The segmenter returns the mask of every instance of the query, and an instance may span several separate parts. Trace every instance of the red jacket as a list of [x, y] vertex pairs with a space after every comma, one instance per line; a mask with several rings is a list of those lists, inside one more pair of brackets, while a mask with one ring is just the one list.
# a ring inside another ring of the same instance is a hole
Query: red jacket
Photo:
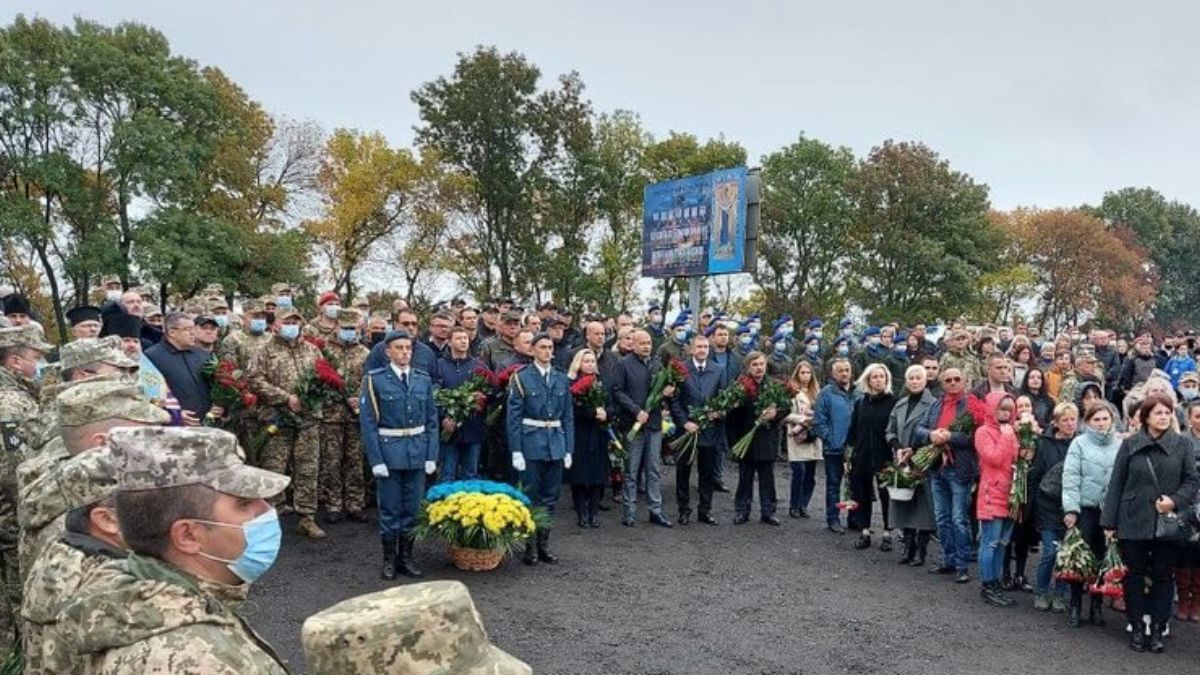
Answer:
[[977, 516], [979, 520], [990, 520], [1008, 517], [1008, 500], [1013, 478], [1013, 467], [1019, 452], [1019, 444], [1015, 429], [1011, 423], [1001, 427], [996, 420], [996, 409], [1004, 398], [1014, 399], [1009, 393], [993, 392], [986, 396], [986, 419], [984, 424], [975, 431], [975, 445], [980, 465], [980, 475], [977, 500]]

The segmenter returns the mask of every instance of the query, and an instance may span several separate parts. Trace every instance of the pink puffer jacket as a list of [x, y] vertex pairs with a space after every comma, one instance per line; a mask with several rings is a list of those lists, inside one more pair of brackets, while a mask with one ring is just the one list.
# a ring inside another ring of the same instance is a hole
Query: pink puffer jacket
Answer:
[[1011, 395], [1000, 392], [993, 392], [988, 394], [985, 400], [987, 419], [975, 432], [975, 444], [980, 466], [980, 474], [977, 503], [977, 516], [979, 520], [990, 520], [1008, 517], [1008, 499], [1012, 484], [1014, 464], [1018, 456], [1019, 444], [1014, 427], [1010, 424], [1000, 427], [996, 420], [996, 409], [1005, 398], [1012, 399]]

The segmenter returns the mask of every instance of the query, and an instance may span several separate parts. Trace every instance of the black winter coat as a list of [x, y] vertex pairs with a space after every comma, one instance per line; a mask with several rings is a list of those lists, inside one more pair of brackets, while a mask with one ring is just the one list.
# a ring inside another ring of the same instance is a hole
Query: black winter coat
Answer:
[[897, 400], [890, 392], [877, 395], [864, 395], [854, 404], [847, 443], [853, 450], [851, 457], [851, 474], [858, 477], [875, 475], [888, 462], [892, 460], [892, 453], [885, 437], [889, 418]]
[[1061, 484], [1061, 466], [1059, 470], [1057, 495], [1043, 495], [1040, 489], [1044, 477], [1057, 465], [1063, 462], [1073, 438], [1061, 439], [1051, 435], [1044, 435], [1038, 439], [1034, 458], [1030, 466], [1027, 483], [1031, 499], [1033, 515], [1038, 529], [1056, 529], [1064, 527], [1063, 519]]
[[[572, 467], [565, 471], [563, 481], [568, 484], [577, 485], [605, 485], [609, 482], [610, 465], [608, 449], [609, 439], [608, 431], [597, 421], [594, 408], [583, 408], [577, 402], [574, 406], [574, 451], [572, 455]], [[606, 396], [606, 409], [611, 423], [614, 412], [611, 396], [611, 390], [601, 380]]]
[[[1117, 538], [1124, 540], [1145, 541], [1154, 539], [1157, 516], [1155, 501], [1159, 495], [1170, 496], [1175, 503], [1175, 512], [1182, 515], [1189, 511], [1200, 485], [1190, 439], [1168, 429], [1156, 442], [1144, 429], [1123, 441], [1116, 457], [1101, 516], [1101, 526], [1106, 529], [1115, 529]], [[1157, 489], [1146, 459], [1153, 464], [1157, 479]]]
[[[778, 411], [773, 421], [759, 428], [754, 435], [750, 446], [743, 459], [747, 461], [775, 461], [780, 448], [780, 433], [782, 420], [786, 417], [789, 411], [785, 409]], [[753, 429], [756, 421], [756, 401], [748, 399], [728, 414], [726, 422], [727, 439], [730, 447]]]

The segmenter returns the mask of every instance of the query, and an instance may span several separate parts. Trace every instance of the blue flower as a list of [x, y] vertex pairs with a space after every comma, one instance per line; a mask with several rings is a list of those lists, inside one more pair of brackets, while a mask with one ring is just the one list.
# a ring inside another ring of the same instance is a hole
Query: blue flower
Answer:
[[427, 502], [436, 502], [459, 493], [502, 494], [510, 497], [529, 507], [532, 503], [525, 494], [508, 484], [493, 481], [481, 480], [465, 480], [435, 485], [427, 491], [426, 498]]

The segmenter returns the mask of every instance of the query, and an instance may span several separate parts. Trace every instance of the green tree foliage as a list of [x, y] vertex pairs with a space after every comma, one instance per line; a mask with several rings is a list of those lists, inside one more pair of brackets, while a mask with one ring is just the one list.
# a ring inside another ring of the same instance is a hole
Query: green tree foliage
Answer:
[[855, 214], [849, 188], [856, 171], [855, 157], [847, 147], [836, 148], [802, 135], [797, 142], [765, 157], [763, 161], [763, 203], [759, 242], [760, 264], [758, 280], [765, 293], [765, 310], [773, 314], [789, 312], [804, 316], [839, 316], [845, 312], [846, 269], [855, 251], [845, 245]]
[[860, 166], [851, 188], [857, 214], [848, 244], [858, 248], [848, 267], [851, 298], [875, 319], [924, 320], [955, 315], [977, 302], [980, 275], [993, 269], [997, 237], [988, 220], [988, 189], [963, 173], [955, 171], [933, 151], [921, 143], [897, 143], [890, 140], [872, 150]]

